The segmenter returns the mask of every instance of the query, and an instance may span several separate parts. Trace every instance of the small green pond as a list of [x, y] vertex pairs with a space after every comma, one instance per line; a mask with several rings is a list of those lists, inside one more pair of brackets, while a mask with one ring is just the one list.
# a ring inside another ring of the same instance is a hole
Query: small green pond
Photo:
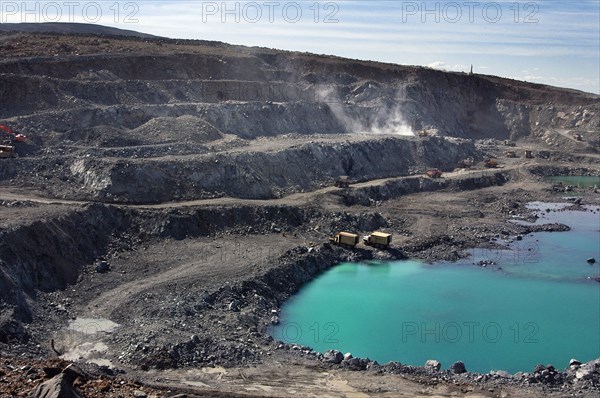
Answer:
[[600, 177], [596, 176], [552, 176], [547, 178], [551, 181], [564, 183], [562, 184], [567, 185], [571, 185], [576, 186], [582, 188], [592, 187], [596, 186], [596, 187], [600, 188]]

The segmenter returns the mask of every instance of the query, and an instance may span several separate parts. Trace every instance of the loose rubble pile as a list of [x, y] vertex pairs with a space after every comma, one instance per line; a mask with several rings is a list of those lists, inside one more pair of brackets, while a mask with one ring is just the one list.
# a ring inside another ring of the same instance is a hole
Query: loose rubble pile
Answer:
[[110, 398], [125, 397], [148, 398], [175, 395], [143, 385], [140, 381], [135, 380], [121, 374], [106, 374], [92, 369], [86, 371], [79, 367], [62, 360], [39, 360], [10, 357], [0, 357], [0, 397], [58, 398]]

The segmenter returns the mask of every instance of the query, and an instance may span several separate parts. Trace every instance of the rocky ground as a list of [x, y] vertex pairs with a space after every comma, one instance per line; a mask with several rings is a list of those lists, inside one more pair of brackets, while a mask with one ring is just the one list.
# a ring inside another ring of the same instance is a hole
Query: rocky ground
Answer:
[[[227, 44], [99, 35], [60, 35], [0, 32], [2, 97], [1, 121], [32, 138], [17, 148], [19, 157], [0, 161], [0, 394], [23, 397], [35, 389], [75, 386], [83, 396], [488, 396], [596, 396], [600, 391], [599, 362], [544, 365], [520, 375], [463, 373], [460, 364], [409, 366], [398, 363], [385, 364], [273, 341], [268, 332], [283, 303], [318, 274], [341, 261], [418, 258], [428, 261], [454, 260], [468, 256], [472, 247], [498, 248], [526, 233], [566, 230], [564, 225], [525, 226], [506, 222], [515, 218], [534, 220], [526, 205], [530, 201], [565, 201], [571, 195], [572, 209], [590, 211], [580, 205], [600, 203], [598, 190], [547, 183], [545, 175], [600, 175], [598, 148], [599, 97], [595, 95], [489, 77], [449, 74], [423, 69], [231, 46]], [[232, 98], [232, 86], [292, 87], [311, 94], [316, 83], [334, 87], [320, 94], [339, 101]], [[380, 229], [394, 233], [394, 246], [387, 252], [364, 247], [347, 250], [327, 244], [329, 235], [344, 229], [364, 233]], [[422, 172], [435, 166], [445, 171], [442, 179], [429, 179]], [[353, 183], [347, 190], [332, 185], [340, 175], [348, 175]], [[483, 159], [498, 157], [499, 169], [485, 169]], [[466, 157], [474, 161], [472, 169], [455, 168]], [[505, 157], [507, 149], [515, 149], [518, 158]], [[426, 131], [421, 137], [396, 133]], [[584, 133], [584, 141], [575, 141], [573, 132]], [[504, 140], [516, 140], [516, 147], [506, 147]], [[402, 117], [391, 117], [396, 109], [403, 109]], [[534, 158], [524, 158], [525, 150], [533, 150]], [[433, 81], [444, 90], [430, 90]], [[105, 260], [108, 270], [96, 268]]]

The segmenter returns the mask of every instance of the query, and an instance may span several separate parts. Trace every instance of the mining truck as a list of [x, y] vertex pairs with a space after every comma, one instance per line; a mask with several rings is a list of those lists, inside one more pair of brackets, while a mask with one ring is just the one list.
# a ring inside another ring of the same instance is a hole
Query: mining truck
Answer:
[[8, 145], [0, 145], [0, 158], [11, 158], [15, 157], [15, 155], [14, 146]]
[[371, 246], [382, 249], [386, 249], [390, 246], [392, 239], [392, 235], [387, 233], [377, 231], [372, 233], [369, 235], [363, 237], [363, 243], [366, 245]]
[[334, 185], [339, 188], [349, 188], [350, 184], [350, 178], [347, 176], [340, 176], [336, 181]]
[[467, 169], [471, 168], [474, 162], [472, 158], [462, 159], [457, 165], [457, 168], [462, 168]]
[[491, 158], [487, 160], [486, 160], [484, 164], [485, 167], [488, 168], [497, 168], [498, 164], [497, 160], [495, 158]]
[[428, 177], [434, 179], [441, 178], [443, 173], [438, 169], [434, 169], [427, 171], [426, 174]]
[[336, 245], [344, 247], [351, 248], [355, 247], [359, 242], [359, 235], [347, 232], [341, 232], [330, 238], [329, 239], [330, 242]]
[[27, 142], [28, 138], [24, 135], [21, 134], [17, 134], [11, 129], [7, 126], [0, 124], [0, 158], [13, 158], [16, 156], [15, 143], [22, 143]]

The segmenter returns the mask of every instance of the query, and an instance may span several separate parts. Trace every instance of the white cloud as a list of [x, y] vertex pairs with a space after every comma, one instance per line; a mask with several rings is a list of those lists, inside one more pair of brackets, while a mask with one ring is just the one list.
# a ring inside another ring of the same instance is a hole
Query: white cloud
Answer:
[[470, 65], [458, 64], [451, 65], [446, 63], [446, 62], [441, 61], [437, 61], [426, 65], [427, 67], [446, 71], [465, 72], [469, 70], [470, 70]]
[[426, 66], [430, 68], [439, 69], [443, 69], [446, 67], [446, 63], [445, 63], [441, 61], [438, 61], [431, 63], [427, 65]]

